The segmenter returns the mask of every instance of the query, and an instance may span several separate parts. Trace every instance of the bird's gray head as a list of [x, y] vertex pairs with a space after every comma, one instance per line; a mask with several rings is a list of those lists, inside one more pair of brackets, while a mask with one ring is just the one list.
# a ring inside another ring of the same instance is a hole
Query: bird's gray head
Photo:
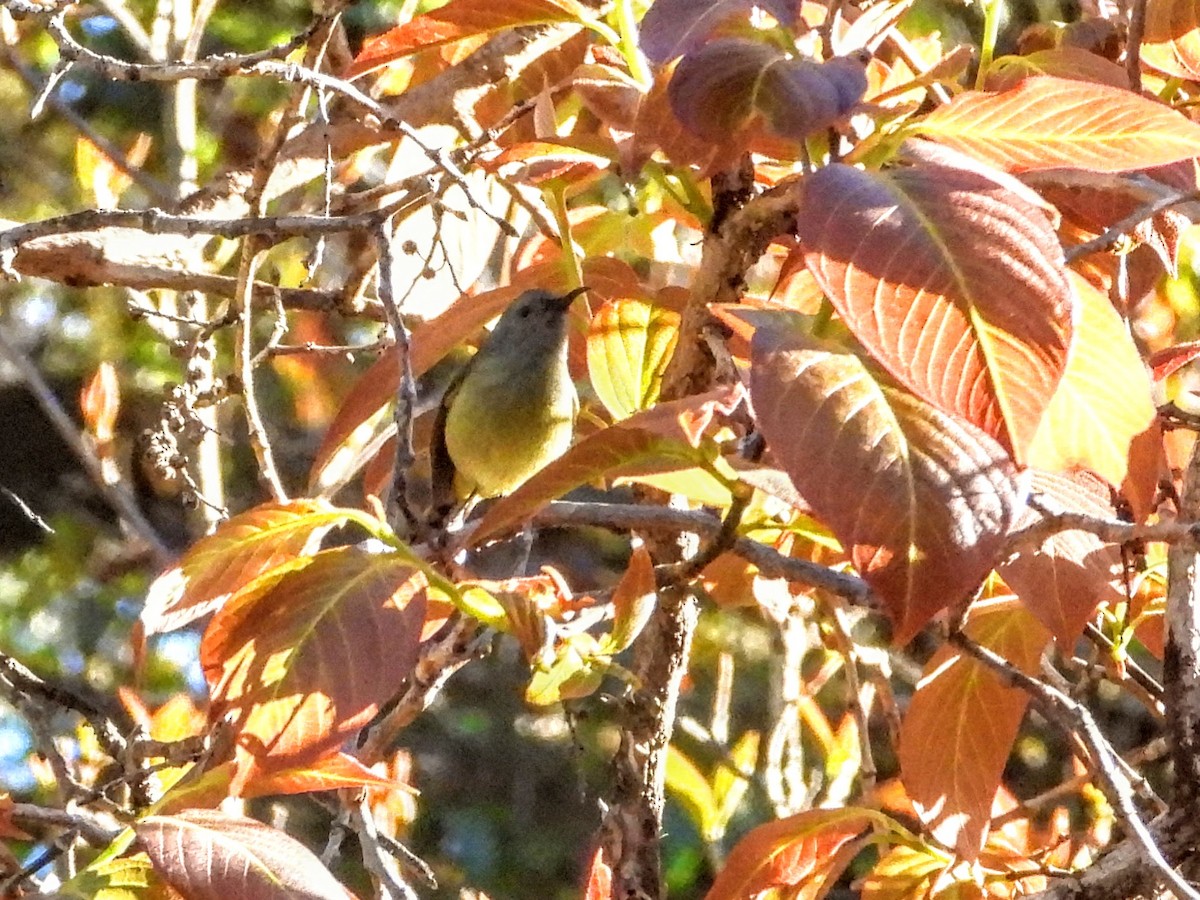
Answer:
[[489, 347], [522, 348], [530, 349], [541, 346], [553, 346], [565, 336], [566, 316], [571, 304], [587, 288], [578, 288], [564, 295], [560, 295], [541, 289], [535, 289], [524, 292], [507, 309], [500, 318], [487, 342]]

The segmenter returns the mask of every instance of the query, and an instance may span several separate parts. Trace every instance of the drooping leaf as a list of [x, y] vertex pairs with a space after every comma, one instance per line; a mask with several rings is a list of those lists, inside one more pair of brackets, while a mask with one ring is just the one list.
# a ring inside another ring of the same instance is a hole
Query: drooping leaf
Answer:
[[634, 300], [617, 300], [604, 304], [592, 317], [587, 338], [587, 358], [590, 381], [602, 403], [615, 419], [622, 419], [652, 405], [657, 398], [664, 369], [672, 354], [678, 337], [679, 315], [673, 311]]
[[270, 579], [274, 570], [278, 575], [313, 551], [330, 529], [346, 522], [354, 513], [342, 510], [321, 499], [299, 499], [283, 503], [267, 503], [251, 509], [222, 523], [214, 533], [196, 542], [179, 561], [159, 576], [149, 589], [140, 619], [148, 635], [177, 629], [217, 609], [238, 593]]
[[593, 18], [593, 12], [576, 0], [506, 0], [502, 4], [489, 0], [451, 0], [445, 5], [364, 42], [362, 49], [343, 77], [352, 79], [416, 52], [516, 27], [571, 22], [584, 22]]
[[1064, 371], [1072, 332], [1072, 296], [1058, 240], [1036, 199], [1012, 179], [998, 173], [927, 163], [880, 173], [834, 163], [807, 178], [797, 224], [809, 267], [851, 331], [891, 373], [920, 397], [998, 437], [1021, 462]]
[[986, 87], [989, 92], [998, 92], [1011, 89], [1027, 77], [1042, 75], [1102, 84], [1119, 89], [1128, 88], [1128, 76], [1123, 67], [1101, 56], [1078, 47], [1070, 46], [1061, 46], [1019, 55], [1005, 56], [995, 60], [987, 75]]
[[557, 704], [570, 699], [580, 699], [591, 695], [599, 688], [604, 676], [612, 666], [610, 656], [597, 640], [589, 634], [584, 633], [572, 636], [558, 645], [554, 658], [547, 667], [535, 668], [525, 695], [526, 701], [534, 705], [545, 706]]
[[1065, 372], [1029, 448], [1027, 459], [1030, 466], [1061, 473], [1076, 468], [1088, 469], [1105, 478], [1115, 489], [1121, 487], [1129, 470], [1130, 452], [1135, 438], [1152, 426], [1157, 417], [1149, 375], [1125, 322], [1105, 295], [1072, 271], [1072, 279], [1081, 310], [1072, 350]]
[[[1080, 530], [1068, 530], [1051, 535], [1037, 550], [1024, 550], [997, 569], [1002, 578], [1036, 617], [1055, 637], [1064, 652], [1070, 652], [1088, 620], [1101, 602], [1116, 605], [1126, 598], [1121, 583], [1123, 565], [1119, 546], [1104, 543], [1094, 535]], [[1051, 508], [1109, 519], [1116, 517], [1107, 488], [1099, 479], [1086, 473], [1071, 475], [1033, 472], [1031, 491], [1043, 496]], [[1027, 509], [1015, 526], [1015, 531], [1041, 520], [1041, 515]]]
[[581, 485], [604, 478], [672, 472], [694, 468], [711, 469], [719, 462], [715, 449], [701, 443], [702, 434], [717, 411], [728, 413], [742, 401], [742, 392], [737, 389], [723, 389], [711, 393], [660, 404], [584, 438], [509, 495], [498, 500], [488, 509], [477, 526], [467, 537], [470, 546], [477, 546], [520, 523], [552, 500]]
[[856, 808], [812, 810], [756, 827], [743, 837], [732, 850], [705, 900], [743, 900], [774, 888], [804, 888], [801, 893], [788, 895], [807, 899], [821, 896], [821, 888], [831, 880], [836, 880], [850, 861], [850, 856], [839, 852], [872, 826], [885, 831], [891, 830], [892, 823], [888, 816], [874, 810]]
[[1129, 91], [1098, 84], [1048, 76], [1028, 77], [1012, 89], [998, 94], [968, 91], [915, 123], [913, 131], [1006, 171], [1019, 172], [1042, 169], [1080, 169], [1101, 172], [1117, 172], [1141, 169], [1200, 156], [1200, 126], [1166, 105]]
[[778, 333], [759, 327], [752, 348], [751, 395], [759, 424], [778, 463], [787, 471], [798, 490], [851, 555], [852, 562], [882, 600], [893, 623], [896, 642], [907, 642], [936, 612], [964, 601], [995, 564], [1013, 516], [1018, 494], [1015, 467], [999, 445], [982, 431], [877, 378], [856, 355], [815, 346], [800, 335]]
[[[966, 859], [975, 859], [984, 845], [994, 796], [1028, 702], [1028, 694], [1004, 684], [996, 673], [952, 645], [943, 646], [928, 663], [902, 723], [899, 754], [902, 781], [922, 820], [942, 844], [952, 847]], [[1032, 615], [1014, 598], [999, 598], [974, 605], [965, 632], [974, 640], [1000, 654], [1024, 672], [1034, 674], [1050, 635]]]
[[210, 720], [232, 719], [242, 764], [236, 792], [257, 774], [311, 764], [336, 748], [374, 716], [382, 703], [394, 695], [413, 668], [425, 613], [425, 578], [398, 554], [372, 554], [355, 547], [343, 547], [319, 553], [307, 567], [284, 576], [265, 592], [224, 608], [212, 622], [201, 644], [201, 662], [210, 687]]
[[1193, 81], [1200, 77], [1200, 4], [1193, 0], [1149, 0], [1146, 4], [1144, 29], [1140, 57], [1142, 63], [1168, 75]]
[[724, 38], [710, 43], [683, 58], [675, 70], [668, 92], [673, 111], [682, 123], [700, 137], [715, 141], [726, 140], [750, 124], [755, 116], [760, 116], [771, 132], [785, 139], [799, 140], [832, 124], [855, 106], [866, 91], [865, 58], [841, 57], [822, 63], [786, 56], [778, 49], [763, 42], [738, 38]]
[[303, 844], [283, 832], [255, 820], [211, 810], [189, 810], [170, 816], [147, 816], [133, 827], [155, 868], [172, 887], [189, 900], [301, 900], [348, 900], [353, 897]]
[[698, 48], [724, 24], [735, 19], [747, 20], [751, 12], [756, 7], [770, 13], [780, 23], [790, 27], [795, 22], [796, 5], [788, 0], [711, 0], [707, 2], [692, 0], [655, 0], [640, 23], [640, 47], [651, 62], [660, 64]]

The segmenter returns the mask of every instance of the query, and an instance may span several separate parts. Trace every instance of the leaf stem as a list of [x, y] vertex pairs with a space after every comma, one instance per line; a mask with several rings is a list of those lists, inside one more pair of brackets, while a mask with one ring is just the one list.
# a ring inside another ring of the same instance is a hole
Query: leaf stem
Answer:
[[637, 24], [634, 17], [633, 0], [617, 0], [616, 12], [620, 41], [619, 46], [631, 74], [643, 88], [649, 88], [653, 81], [653, 74], [639, 46]]
[[1003, 0], [985, 0], [984, 6], [985, 14], [980, 59], [976, 77], [975, 86], [976, 90], [982, 90], [985, 82], [987, 73], [991, 66], [993, 60], [999, 32], [1001, 14], [1003, 7]]

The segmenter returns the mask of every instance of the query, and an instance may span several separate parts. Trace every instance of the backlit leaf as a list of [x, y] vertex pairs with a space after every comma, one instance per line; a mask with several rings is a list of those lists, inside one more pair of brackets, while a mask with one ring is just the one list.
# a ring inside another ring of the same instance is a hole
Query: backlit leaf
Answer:
[[1050, 471], [1064, 472], [1074, 468], [1086, 468], [1104, 477], [1114, 488], [1121, 488], [1129, 469], [1130, 451], [1135, 438], [1155, 423], [1156, 413], [1150, 378], [1126, 323], [1105, 295], [1072, 271], [1072, 279], [1081, 310], [1073, 346], [1065, 372], [1028, 450], [1027, 464]]
[[587, 358], [590, 381], [601, 401], [614, 419], [623, 419], [653, 404], [658, 395], [662, 374], [672, 354], [678, 337], [679, 315], [673, 311], [634, 300], [616, 300], [605, 304], [592, 317], [587, 338]]
[[732, 850], [705, 900], [745, 900], [773, 888], [804, 888], [801, 893], [787, 895], [805, 898], [813, 898], [823, 895], [821, 889], [827, 882], [838, 879], [851, 857], [839, 852], [872, 826], [889, 831], [893, 823], [886, 815], [870, 809], [846, 808], [812, 810], [756, 827], [743, 837]]
[[576, 0], [505, 0], [501, 3], [490, 0], [452, 0], [445, 5], [364, 42], [362, 49], [343, 77], [351, 79], [416, 52], [516, 27], [543, 24], [588, 21], [594, 14]]
[[[1104, 603], [1114, 606], [1126, 598], [1121, 586], [1123, 567], [1120, 548], [1082, 530], [1068, 530], [1053, 534], [1036, 551], [1025, 549], [998, 568], [998, 573], [1036, 617], [1055, 637], [1064, 652], [1069, 652], [1098, 605]], [[1033, 472], [1031, 490], [1044, 498], [1050, 508], [1083, 513], [1103, 519], [1116, 519], [1107, 488], [1100, 479], [1085, 473], [1069, 475]], [[1028, 509], [1014, 527], [1018, 529], [1034, 524], [1042, 516]]]
[[155, 868], [173, 888], [190, 900], [297, 900], [303, 898], [334, 900], [353, 897], [303, 844], [283, 832], [251, 819], [209, 810], [188, 810], [172, 816], [148, 816], [133, 825], [141, 845], [145, 848]]
[[1081, 169], [1102, 172], [1118, 172], [1146, 168], [1200, 156], [1200, 126], [1158, 101], [1106, 85], [1046, 76], [1027, 78], [1012, 89], [1001, 93], [965, 92], [913, 125], [915, 132], [1002, 169], [1015, 172], [1043, 169]]
[[895, 641], [905, 643], [938, 611], [964, 601], [995, 564], [1014, 513], [1018, 492], [1015, 468], [1000, 446], [983, 432], [876, 378], [859, 358], [850, 353], [815, 347], [801, 336], [777, 334], [761, 327], [754, 337], [751, 376], [751, 399], [771, 452], [822, 521], [850, 553], [855, 566], [881, 598], [894, 625]]
[[236, 791], [256, 774], [311, 764], [333, 750], [375, 716], [380, 705], [396, 693], [414, 665], [425, 612], [425, 578], [398, 554], [372, 554], [352, 546], [320, 552], [306, 568], [287, 574], [264, 593], [226, 607], [214, 618], [201, 644], [201, 662], [210, 687], [211, 721], [231, 717], [237, 733], [239, 753], [244, 761]]
[[[949, 644], [941, 648], [928, 662], [902, 723], [899, 753], [901, 775], [906, 789], [924, 823], [941, 843], [954, 849], [965, 858], [974, 859], [984, 845], [993, 802], [1005, 764], [1028, 703], [1027, 693], [1005, 685], [993, 671]], [[1022, 671], [1033, 675], [1050, 635], [1020, 603], [1010, 597], [981, 602], [973, 608], [965, 630], [972, 639], [1005, 657]]]
[[891, 373], [919, 396], [997, 436], [1021, 462], [1064, 370], [1071, 337], [1073, 301], [1057, 237], [1036, 200], [1016, 182], [999, 173], [929, 163], [882, 172], [866, 172], [842, 164], [829, 165], [807, 179], [797, 225], [809, 267], [852, 332]]
[[619, 653], [629, 647], [648, 621], [655, 605], [657, 584], [651, 557], [645, 547], [640, 544], [634, 548], [629, 565], [614, 591], [612, 600], [614, 617], [612, 631], [601, 641], [607, 652], [614, 654]]
[[222, 523], [214, 533], [196, 542], [179, 561], [158, 577], [149, 589], [140, 619], [148, 635], [177, 629], [219, 608], [236, 594], [251, 587], [260, 578], [314, 551], [328, 530], [349, 520], [350, 514], [321, 499], [299, 499], [283, 503], [267, 503], [251, 509]]
[[256, 777], [241, 794], [246, 799], [262, 796], [288, 795], [321, 791], [368, 788], [383, 790], [397, 790], [415, 794], [414, 789], [407, 785], [391, 781], [373, 771], [357, 759], [345, 753], [335, 752], [306, 766], [272, 772]]

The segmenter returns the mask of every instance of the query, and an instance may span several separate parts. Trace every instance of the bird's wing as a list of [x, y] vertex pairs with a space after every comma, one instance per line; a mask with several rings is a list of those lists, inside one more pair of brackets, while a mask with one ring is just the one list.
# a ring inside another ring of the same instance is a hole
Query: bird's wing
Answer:
[[439, 527], [447, 521], [459, 503], [454, 484], [456, 470], [448, 449], [445, 436], [447, 416], [454, 397], [471, 367], [471, 361], [461, 367], [446, 387], [434, 420], [430, 449], [431, 495], [430, 520], [435, 527]]

